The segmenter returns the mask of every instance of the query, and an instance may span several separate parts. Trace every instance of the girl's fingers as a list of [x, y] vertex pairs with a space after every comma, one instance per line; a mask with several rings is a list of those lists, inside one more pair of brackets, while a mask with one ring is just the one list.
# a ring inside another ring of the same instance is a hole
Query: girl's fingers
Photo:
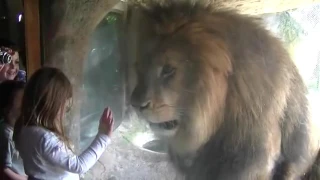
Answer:
[[109, 107], [105, 108], [105, 109], [101, 118], [102, 121], [105, 122], [106, 122], [110, 125], [114, 123], [113, 116], [111, 109]]
[[110, 126], [113, 122], [113, 119], [111, 118], [110, 119], [109, 117], [108, 122]]
[[108, 107], [108, 114], [107, 118], [110, 118], [111, 114], [111, 111]]
[[108, 118], [111, 119], [112, 119], [112, 113], [111, 109], [109, 109], [108, 114]]
[[102, 121], [107, 118], [107, 112], [108, 114], [107, 109], [105, 109], [101, 117], [101, 119]]
[[108, 125], [112, 124], [112, 119], [108, 119], [107, 121]]
[[110, 126], [111, 130], [113, 129], [114, 125], [114, 121], [112, 119], [112, 122]]
[[110, 110], [109, 114], [109, 118], [112, 119], [112, 111]]
[[109, 114], [109, 108], [107, 108], [109, 107], [105, 108], [106, 116], [110, 115]]

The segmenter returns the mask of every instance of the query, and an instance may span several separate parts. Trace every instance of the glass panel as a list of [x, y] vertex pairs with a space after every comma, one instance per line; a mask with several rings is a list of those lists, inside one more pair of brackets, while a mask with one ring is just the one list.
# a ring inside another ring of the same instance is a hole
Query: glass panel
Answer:
[[96, 29], [91, 38], [89, 54], [84, 66], [84, 72], [83, 76], [84, 82], [83, 86], [86, 95], [84, 103], [81, 109], [81, 148], [84, 148], [89, 145], [97, 133], [97, 129], [100, 117], [103, 110], [106, 106], [110, 106], [114, 113], [115, 119], [115, 129], [119, 126], [123, 117], [124, 97], [124, 85], [122, 80], [123, 75], [120, 71], [121, 67], [120, 52], [119, 48], [120, 46], [118, 42], [119, 40], [118, 28], [122, 21], [122, 14], [114, 12], [111, 12], [103, 19]]
[[[126, 103], [130, 97], [130, 90], [126, 92], [125, 86], [131, 86], [135, 75], [132, 69], [132, 62], [125, 58], [121, 58], [121, 46], [119, 39], [121, 30], [120, 26], [123, 22], [123, 14], [116, 12], [111, 12], [100, 23], [92, 35], [87, 60], [85, 61], [83, 75], [84, 102], [81, 108], [81, 133], [80, 146], [82, 150], [88, 146], [97, 133], [98, 122], [101, 114], [105, 106], [110, 106], [114, 112], [116, 121], [115, 126], [119, 128], [114, 132], [112, 139], [112, 143], [105, 154], [101, 157], [99, 162], [86, 174], [85, 179], [163, 179], [171, 180], [176, 178], [176, 172], [172, 167], [167, 159], [166, 148], [163, 142], [154, 137], [147, 124], [142, 120], [138, 119], [134, 113], [124, 113], [129, 107]], [[299, 69], [308, 86], [310, 99], [314, 101], [313, 107], [317, 107], [317, 102], [320, 102], [320, 89], [319, 85], [320, 71], [320, 46], [317, 45], [320, 33], [319, 12], [320, 6], [312, 6], [314, 7], [299, 9], [282, 13], [263, 15], [262, 17], [266, 26], [276, 35], [283, 40]], [[46, 6], [43, 6], [43, 12]]]
[[266, 15], [263, 17], [265, 18], [267, 27], [273, 32], [280, 38], [282, 39], [290, 54], [292, 58], [299, 70], [308, 88], [309, 92], [308, 96], [311, 103], [312, 113], [314, 119], [320, 117], [317, 112], [317, 107], [319, 107], [320, 97], [320, 47], [318, 44], [318, 39], [320, 39], [320, 4], [312, 6], [297, 9], [281, 13]]

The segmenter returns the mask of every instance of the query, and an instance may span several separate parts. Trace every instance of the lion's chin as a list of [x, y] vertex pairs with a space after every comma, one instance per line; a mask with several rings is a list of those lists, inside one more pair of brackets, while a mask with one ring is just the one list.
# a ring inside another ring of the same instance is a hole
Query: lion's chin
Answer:
[[161, 136], [174, 136], [179, 126], [179, 121], [177, 120], [170, 120], [172, 121], [168, 121], [160, 123], [153, 123], [149, 122], [150, 126], [150, 127], [156, 135]]

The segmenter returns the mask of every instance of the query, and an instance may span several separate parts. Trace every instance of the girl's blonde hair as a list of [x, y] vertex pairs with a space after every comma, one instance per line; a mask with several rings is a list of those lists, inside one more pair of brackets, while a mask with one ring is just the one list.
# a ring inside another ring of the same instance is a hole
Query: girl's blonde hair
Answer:
[[19, 135], [22, 127], [27, 126], [37, 126], [45, 128], [55, 133], [61, 140], [65, 142], [67, 146], [71, 149], [69, 140], [65, 133], [63, 122], [65, 109], [66, 104], [68, 99], [72, 98], [72, 86], [70, 82], [63, 72], [56, 68], [48, 67], [43, 67], [35, 72], [31, 77], [26, 86], [24, 92], [24, 96], [22, 101], [21, 112], [20, 116], [17, 121], [15, 126], [13, 138], [19, 148]]

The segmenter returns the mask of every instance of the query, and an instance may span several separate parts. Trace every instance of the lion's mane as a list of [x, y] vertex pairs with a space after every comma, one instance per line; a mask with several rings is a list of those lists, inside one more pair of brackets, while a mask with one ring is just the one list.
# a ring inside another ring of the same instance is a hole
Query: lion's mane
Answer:
[[[197, 81], [193, 96], [186, 97], [186, 90], [180, 90], [180, 98], [184, 98], [184, 104], [191, 103], [193, 108], [188, 113], [190, 126], [181, 131], [177, 132], [176, 136], [168, 140], [170, 156], [172, 160], [189, 179], [269, 179], [278, 177], [288, 179], [303, 176], [311, 166], [319, 148], [319, 139], [313, 135], [312, 122], [309, 117], [308, 102], [306, 97], [307, 89], [295, 65], [280, 40], [271, 35], [262, 24], [259, 19], [240, 14], [234, 11], [223, 11], [201, 4], [177, 3], [170, 3], [166, 5], [158, 5], [154, 4], [141, 10], [150, 18], [150, 27], [154, 31], [150, 39], [146, 38], [144, 43], [149, 45], [154, 41], [162, 41], [161, 46], [173, 47], [175, 43], [169, 39], [180, 38], [183, 43], [184, 52], [195, 67], [196, 75], [192, 80]], [[147, 46], [143, 50], [148, 51]]]

